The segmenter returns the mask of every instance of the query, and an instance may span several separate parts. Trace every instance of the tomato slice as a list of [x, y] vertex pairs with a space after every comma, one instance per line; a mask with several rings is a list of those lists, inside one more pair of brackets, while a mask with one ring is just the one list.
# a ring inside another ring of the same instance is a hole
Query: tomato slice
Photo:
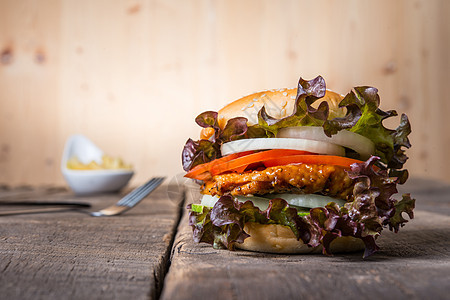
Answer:
[[255, 153], [251, 151], [233, 154], [215, 160], [208, 163], [202, 164], [195, 167], [186, 174], [185, 177], [202, 180], [206, 180], [215, 175], [230, 171], [243, 172], [248, 165], [258, 162], [262, 162], [266, 160], [273, 159], [285, 156], [311, 154], [310, 152], [295, 150], [274, 149]]
[[259, 162], [265, 162], [266, 160], [275, 159], [287, 156], [293, 156], [291, 155], [299, 156], [307, 154], [311, 154], [310, 152], [298, 150], [294, 150], [274, 149], [275, 150], [270, 150], [251, 154], [244, 156], [228, 161], [217, 164], [211, 167], [210, 172], [213, 176], [219, 174], [229, 171], [236, 171], [240, 172], [244, 171], [247, 166], [254, 163]]
[[197, 166], [188, 172], [185, 177], [201, 180], [210, 180], [213, 176], [227, 172], [233, 172], [242, 173], [250, 165], [261, 165], [267, 168], [268, 167], [280, 166], [294, 164], [313, 164], [332, 165], [350, 168], [350, 165], [354, 163], [362, 163], [362, 161], [345, 157], [328, 155], [320, 155], [311, 153], [306, 151], [293, 150], [274, 149], [255, 153], [252, 151], [240, 153], [232, 154], [201, 165]]
[[216, 164], [220, 164], [237, 158], [243, 156], [244, 156], [254, 152], [252, 151], [248, 151], [246, 152], [231, 154], [227, 156], [213, 160], [211, 162], [198, 165], [189, 171], [185, 176], [185, 177], [203, 180], [203, 179], [198, 178], [202, 173], [209, 172], [210, 169]]
[[279, 166], [293, 164], [302, 164], [300, 163], [309, 164], [323, 164], [340, 166], [349, 168], [351, 164], [356, 163], [362, 163], [362, 161], [350, 158], [337, 156], [325, 155], [294, 155], [290, 156], [287, 156], [266, 160], [264, 162], [265, 167], [270, 167]]

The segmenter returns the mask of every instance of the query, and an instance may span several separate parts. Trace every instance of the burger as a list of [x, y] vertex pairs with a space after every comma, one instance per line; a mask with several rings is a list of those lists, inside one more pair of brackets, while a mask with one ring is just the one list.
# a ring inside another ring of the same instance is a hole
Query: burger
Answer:
[[308, 253], [321, 252], [327, 255], [334, 253], [364, 250], [364, 258], [379, 250], [376, 241], [383, 229], [387, 227], [396, 233], [407, 221], [403, 212], [412, 220], [415, 201], [409, 194], [403, 194], [400, 199], [394, 199], [398, 184], [406, 183], [408, 172], [403, 167], [407, 159], [405, 150], [411, 146], [408, 138], [411, 128], [407, 116], [402, 114], [397, 129], [387, 129], [382, 121], [398, 115], [394, 110], [384, 111], [379, 108], [380, 100], [377, 89], [369, 86], [355, 87], [345, 96], [326, 89], [325, 79], [319, 76], [309, 81], [300, 78], [297, 88], [270, 90], [255, 93], [234, 101], [218, 111], [206, 111], [196, 117], [195, 122], [202, 127], [199, 140], [188, 139], [182, 151], [182, 162], [186, 177], [200, 183], [201, 199], [196, 203], [188, 204], [189, 222], [193, 229], [193, 241], [209, 243], [214, 247], [232, 250], [236, 248], [253, 251], [276, 253]]

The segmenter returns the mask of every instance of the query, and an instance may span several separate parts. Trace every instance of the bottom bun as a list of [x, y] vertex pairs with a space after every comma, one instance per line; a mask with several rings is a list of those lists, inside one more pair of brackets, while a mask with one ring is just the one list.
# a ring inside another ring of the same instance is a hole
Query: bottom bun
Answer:
[[[276, 253], [284, 253], [288, 254], [299, 253], [322, 253], [322, 246], [314, 247], [309, 247], [300, 240], [297, 239], [289, 227], [275, 224], [264, 225], [252, 222], [245, 223], [244, 231], [250, 235], [250, 237], [246, 238], [243, 243], [236, 243], [236, 247], [240, 249], [259, 252]], [[331, 253], [353, 252], [363, 250], [365, 246], [361, 239], [348, 236], [339, 237], [332, 241], [330, 247]]]

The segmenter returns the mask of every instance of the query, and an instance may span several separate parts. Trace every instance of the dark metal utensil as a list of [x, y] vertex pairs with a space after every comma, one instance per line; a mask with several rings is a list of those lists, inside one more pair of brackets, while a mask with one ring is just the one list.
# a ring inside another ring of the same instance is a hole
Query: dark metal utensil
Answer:
[[69, 202], [53, 201], [49, 202], [43, 201], [36, 201], [28, 200], [26, 201], [0, 201], [0, 206], [68, 206], [83, 207], [87, 208], [91, 207], [91, 204], [87, 203], [77, 202]]

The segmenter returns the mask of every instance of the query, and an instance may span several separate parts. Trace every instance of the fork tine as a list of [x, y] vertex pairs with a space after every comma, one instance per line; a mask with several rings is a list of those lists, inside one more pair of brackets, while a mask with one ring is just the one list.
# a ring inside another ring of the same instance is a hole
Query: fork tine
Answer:
[[117, 203], [113, 205], [96, 212], [91, 212], [90, 215], [95, 217], [108, 216], [112, 216], [120, 214], [132, 208], [149, 194], [155, 189], [164, 181], [165, 177], [157, 177], [149, 181], [140, 187], [135, 189], [129, 194], [124, 197]]
[[128, 195], [118, 202], [117, 205], [122, 206], [131, 206], [133, 205], [147, 195], [149, 191], [151, 191], [161, 183], [165, 178], [160, 177], [162, 178], [155, 178], [152, 180], [143, 185], [140, 189], [131, 195], [129, 197]]
[[142, 193], [143, 191], [147, 189], [157, 181], [159, 182], [163, 177], [156, 177], [154, 178], [153, 178], [144, 184], [132, 191], [122, 198], [118, 203], [120, 205], [126, 204], [129, 200], [133, 198], [138, 194]]
[[162, 180], [159, 180], [155, 181], [140, 193], [131, 198], [124, 204], [122, 204], [129, 207], [133, 207], [134, 206], [147, 196], [149, 192], [150, 192], [158, 186]]
[[135, 189], [131, 192], [124, 196], [117, 204], [119, 205], [123, 205], [129, 201], [129, 199], [133, 198], [136, 195], [140, 193], [150, 185], [157, 179], [155, 178], [153, 178], [147, 182], [143, 185], [142, 185]]
[[121, 199], [116, 205], [123, 206], [128, 206], [129, 203], [133, 201], [141, 195], [145, 193], [145, 191], [150, 187], [154, 185], [155, 179], [152, 180], [148, 182], [136, 189], [131, 192]]
[[139, 188], [135, 190], [126, 196], [117, 203], [117, 205], [121, 206], [125, 206], [132, 207], [142, 200], [146, 195], [147, 197], [148, 192], [151, 191], [161, 183], [165, 178], [163, 177], [159, 177], [151, 180]]

